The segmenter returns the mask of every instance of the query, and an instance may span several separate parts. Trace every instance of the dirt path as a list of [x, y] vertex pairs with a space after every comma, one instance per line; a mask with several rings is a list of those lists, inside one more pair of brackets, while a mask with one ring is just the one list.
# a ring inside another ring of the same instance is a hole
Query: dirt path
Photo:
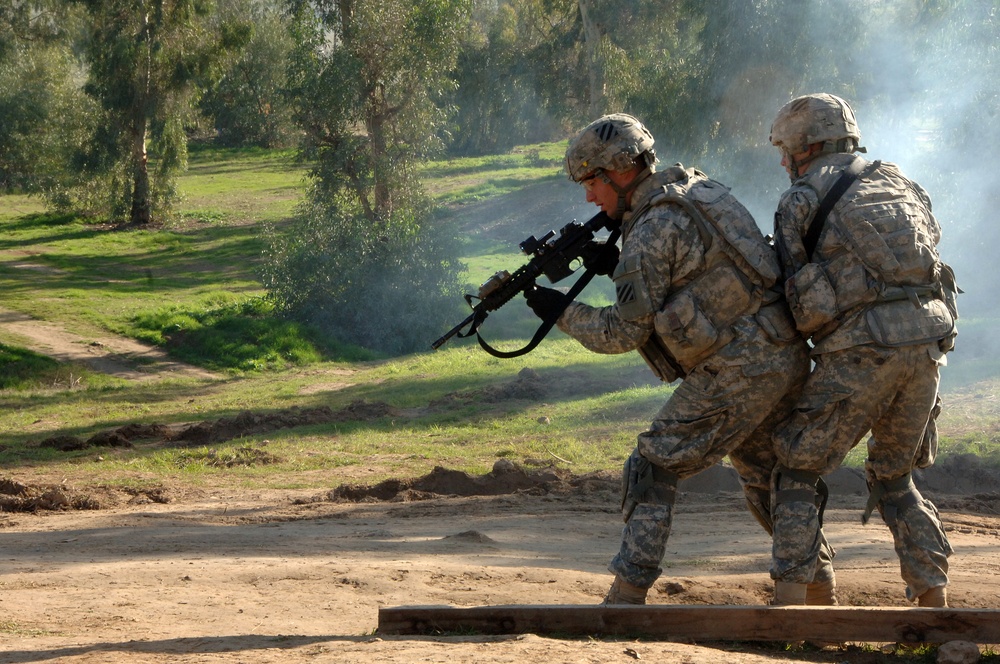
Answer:
[[18, 344], [35, 352], [49, 356], [59, 361], [83, 364], [94, 370], [128, 380], [148, 380], [165, 377], [189, 377], [209, 379], [218, 378], [216, 374], [172, 359], [160, 349], [126, 338], [106, 334], [96, 339], [86, 339], [55, 323], [38, 320], [22, 313], [0, 307], [0, 331], [14, 336]]
[[[606, 486], [557, 495], [516, 494], [408, 501], [336, 503], [303, 491], [219, 491], [183, 496], [168, 504], [145, 502], [101, 511], [0, 514], [0, 662], [168, 663], [431, 662], [628, 662], [637, 659], [692, 664], [787, 662], [873, 663], [891, 661], [872, 648], [816, 652], [746, 644], [698, 644], [481, 636], [395, 637], [375, 635], [379, 607], [423, 605], [596, 604], [611, 581], [604, 567], [619, 542], [620, 520], [610, 482]], [[739, 492], [683, 493], [680, 500], [664, 573], [650, 597], [653, 603], [763, 604], [768, 597], [768, 537], [747, 517]], [[859, 526], [862, 495], [840, 495], [827, 512], [827, 532], [836, 547], [840, 596], [846, 604], [905, 606], [890, 535], [884, 525]], [[1000, 517], [956, 511], [943, 512], [956, 553], [953, 559], [951, 597], [955, 607], [995, 608], [1000, 589]]]

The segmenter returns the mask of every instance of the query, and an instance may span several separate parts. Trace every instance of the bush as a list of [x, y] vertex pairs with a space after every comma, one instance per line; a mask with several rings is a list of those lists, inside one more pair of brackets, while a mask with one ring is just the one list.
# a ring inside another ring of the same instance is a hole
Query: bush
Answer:
[[430, 347], [430, 343], [457, 322], [461, 307], [462, 284], [458, 278], [463, 266], [453, 257], [459, 255], [452, 236], [432, 218], [428, 208], [417, 206], [410, 211], [398, 213], [390, 220], [374, 225], [361, 214], [343, 213], [334, 207], [317, 204], [307, 205], [288, 230], [280, 236], [270, 231], [264, 281], [279, 309], [295, 319], [313, 325], [342, 342], [396, 355]]

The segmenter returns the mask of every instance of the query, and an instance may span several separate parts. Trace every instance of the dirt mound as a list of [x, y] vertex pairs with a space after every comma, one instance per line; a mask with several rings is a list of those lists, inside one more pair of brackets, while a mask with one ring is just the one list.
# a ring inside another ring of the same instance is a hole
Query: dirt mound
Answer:
[[428, 474], [418, 478], [402, 480], [393, 478], [374, 485], [344, 484], [326, 494], [326, 499], [336, 502], [395, 501], [402, 502], [442, 497], [492, 496], [517, 493], [539, 495], [577, 491], [608, 491], [617, 488], [619, 481], [612, 473], [601, 472], [578, 476], [557, 468], [547, 468], [530, 471], [506, 459], [496, 461], [491, 472], [481, 476], [475, 476], [459, 471], [436, 467]]
[[142, 489], [126, 488], [95, 487], [82, 491], [65, 484], [55, 485], [29, 485], [5, 478], [0, 478], [0, 512], [26, 512], [107, 509], [127, 504], [168, 503], [174, 501], [173, 492], [163, 487]]
[[450, 393], [439, 399], [432, 400], [428, 406], [432, 409], [449, 408], [456, 404], [485, 403], [497, 403], [510, 400], [524, 400], [537, 401], [542, 400], [548, 396], [550, 390], [549, 386], [533, 368], [522, 368], [514, 380], [497, 385], [493, 385], [477, 389], [462, 390]]
[[940, 509], [991, 515], [1000, 515], [1000, 491], [990, 493], [980, 493], [969, 496], [956, 497], [952, 496], [935, 500], [936, 506]]
[[919, 488], [935, 494], [953, 494], [964, 495], [1000, 491], [1000, 468], [985, 465], [981, 459], [973, 454], [958, 454], [939, 459], [931, 468], [914, 471], [914, 478]]
[[294, 407], [274, 412], [262, 413], [244, 411], [233, 417], [201, 422], [191, 425], [141, 424], [131, 423], [118, 428], [99, 432], [86, 439], [69, 435], [52, 436], [39, 442], [37, 446], [52, 448], [62, 451], [75, 451], [95, 447], [132, 447], [137, 441], [171, 441], [199, 445], [215, 444], [248, 436], [266, 433], [281, 429], [336, 422], [369, 421], [389, 416], [398, 416], [398, 411], [384, 402], [369, 402], [358, 400], [339, 410], [335, 411], [327, 407], [307, 408]]

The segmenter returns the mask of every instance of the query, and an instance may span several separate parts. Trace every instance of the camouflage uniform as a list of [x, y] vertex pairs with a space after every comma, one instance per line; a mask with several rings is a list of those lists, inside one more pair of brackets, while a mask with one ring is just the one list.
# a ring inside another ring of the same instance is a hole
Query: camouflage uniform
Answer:
[[848, 151], [820, 155], [781, 197], [775, 219], [775, 238], [786, 279], [786, 295], [801, 333], [812, 338], [814, 366], [791, 417], [773, 435], [780, 465], [775, 470], [772, 499], [774, 528], [772, 576], [776, 581], [803, 584], [812, 581], [820, 544], [821, 513], [812, 497], [817, 477], [836, 469], [850, 450], [870, 431], [866, 469], [871, 495], [865, 521], [876, 506], [891, 531], [910, 600], [947, 583], [948, 557], [952, 551], [934, 505], [915, 489], [909, 474], [919, 460], [932, 461], [930, 415], [938, 397], [939, 366], [954, 330], [954, 318], [945, 305], [939, 285], [941, 265], [935, 247], [941, 236], [926, 192], [888, 163], [869, 165], [831, 211], [810, 259], [803, 240], [824, 196], [856, 157]]
[[[625, 466], [623, 481], [623, 515], [626, 521], [620, 550], [608, 568], [633, 586], [649, 588], [658, 577], [670, 529], [677, 480], [707, 469], [728, 454], [741, 478], [750, 505], [765, 527], [769, 527], [769, 486], [775, 461], [770, 435], [774, 426], [788, 415], [794, 397], [808, 374], [808, 348], [794, 330], [782, 299], [758, 310], [756, 306], [732, 321], [724, 341], [705, 358], [694, 356], [688, 362], [674, 355], [674, 367], [684, 379], [658, 413], [649, 430], [638, 437], [638, 445]], [[623, 215], [620, 259], [613, 275], [618, 298], [614, 305], [597, 308], [574, 301], [558, 320], [558, 327], [597, 353], [622, 353], [638, 349], [662, 379], [674, 380], [649, 358], [651, 346], [675, 348], [685, 340], [673, 335], [661, 319], [661, 305], [706, 274], [708, 249], [714, 242], [685, 206], [672, 202], [648, 205], [665, 185], [691, 177], [695, 172], [674, 167], [645, 179], [633, 192], [631, 210]], [[711, 272], [702, 282], [701, 296], [725, 302], [731, 295], [725, 281], [713, 281]], [[776, 340], [762, 327], [761, 316], [766, 311], [788, 321], [788, 333]]]

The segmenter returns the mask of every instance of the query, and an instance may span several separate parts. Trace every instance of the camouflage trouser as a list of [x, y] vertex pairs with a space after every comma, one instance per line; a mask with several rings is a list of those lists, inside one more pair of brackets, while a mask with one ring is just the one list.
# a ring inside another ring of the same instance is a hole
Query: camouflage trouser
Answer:
[[806, 379], [809, 365], [806, 345], [802, 342], [782, 346], [768, 345], [759, 362], [734, 365], [710, 358], [692, 370], [660, 411], [648, 431], [639, 436], [637, 448], [626, 465], [626, 473], [638, 460], [647, 461], [655, 467], [647, 490], [622, 507], [626, 523], [619, 552], [610, 563], [609, 570], [633, 585], [649, 588], [662, 572], [661, 565], [670, 532], [676, 481], [711, 467], [728, 454], [741, 477], [745, 490], [767, 490], [775, 461], [771, 436], [775, 424], [787, 416], [798, 390]]
[[[877, 505], [892, 533], [908, 597], [915, 598], [931, 587], [947, 585], [948, 556], [953, 553], [933, 503], [923, 498], [909, 480], [909, 474], [920, 455], [930, 414], [935, 405], [939, 378], [936, 343], [898, 348], [859, 346], [818, 356], [792, 417], [775, 431], [775, 447], [779, 463], [790, 470], [825, 475], [838, 467], [848, 452], [870, 431], [867, 466], [870, 487], [879, 488]], [[815, 503], [795, 500], [778, 504], [772, 495], [774, 532], [771, 576], [777, 580], [799, 583], [810, 582], [820, 548], [819, 515]], [[782, 475], [780, 490], [796, 492], [811, 489], [811, 484]]]

